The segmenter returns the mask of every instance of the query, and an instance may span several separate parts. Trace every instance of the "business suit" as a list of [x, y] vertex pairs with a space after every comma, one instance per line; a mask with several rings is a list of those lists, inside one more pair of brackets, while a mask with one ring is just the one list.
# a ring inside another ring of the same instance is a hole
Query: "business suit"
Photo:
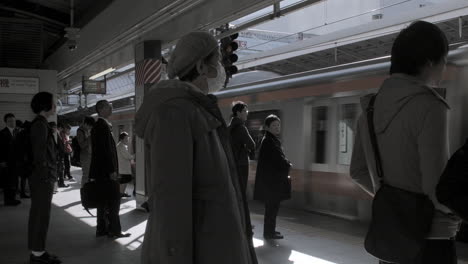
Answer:
[[15, 201], [15, 199], [18, 183], [18, 179], [16, 163], [15, 157], [16, 157], [15, 149], [15, 145], [16, 129], [13, 129], [13, 134], [7, 126], [4, 129], [0, 131], [0, 163], [6, 164], [6, 167], [0, 168], [0, 175], [2, 183], [4, 190], [4, 200], [5, 204], [9, 204]]
[[110, 124], [103, 118], [99, 118], [91, 131], [92, 152], [89, 178], [95, 180], [100, 186], [102, 193], [105, 194], [102, 201], [102, 206], [97, 207], [97, 234], [121, 234], [121, 228], [119, 216], [120, 202], [120, 194], [119, 185], [116, 181], [115, 177], [118, 172], [118, 162], [116, 145], [112, 135]]
[[28, 242], [29, 249], [33, 251], [44, 251], [50, 217], [51, 203], [54, 186], [57, 176], [57, 157], [55, 141], [52, 128], [50, 128], [45, 117], [38, 115], [33, 122], [31, 126], [31, 132], [30, 137], [32, 150], [33, 164], [33, 171], [30, 179], [31, 199], [31, 205], [29, 219]]

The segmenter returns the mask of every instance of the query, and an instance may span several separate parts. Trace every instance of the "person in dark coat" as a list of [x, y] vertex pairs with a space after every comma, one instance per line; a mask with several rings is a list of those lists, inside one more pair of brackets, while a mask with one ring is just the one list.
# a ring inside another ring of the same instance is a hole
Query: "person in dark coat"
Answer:
[[119, 216], [120, 204], [120, 195], [118, 179], [118, 162], [116, 146], [112, 133], [111, 125], [107, 118], [112, 114], [112, 107], [107, 100], [101, 100], [96, 103], [96, 111], [98, 114], [98, 119], [91, 131], [92, 153], [89, 178], [97, 182], [102, 194], [102, 205], [97, 208], [97, 224], [96, 237], [107, 236], [114, 238], [129, 237], [130, 233], [122, 233]]
[[64, 142], [62, 136], [62, 132], [64, 128], [62, 123], [58, 125], [54, 122], [50, 122], [49, 124], [54, 130], [55, 135], [56, 133], [56, 139], [57, 159], [58, 187], [61, 188], [65, 188], [69, 187], [69, 185], [65, 184], [64, 180], [65, 178], [65, 147]]
[[245, 194], [247, 187], [249, 172], [249, 158], [250, 154], [255, 152], [255, 143], [250, 134], [247, 128], [244, 123], [247, 119], [248, 113], [248, 109], [246, 103], [240, 102], [235, 102], [232, 108], [232, 118], [229, 127], [231, 142], [232, 149], [237, 168], [237, 172], [241, 186], [241, 189]]
[[208, 94], [220, 90], [225, 81], [225, 71], [221, 64], [217, 39], [207, 32], [192, 32], [179, 40], [168, 65], [169, 80], [162, 81], [150, 89], [136, 115], [136, 134], [145, 140], [145, 174], [147, 178], [150, 211], [142, 249], [142, 264], [201, 264], [258, 264], [252, 241], [252, 232], [247, 204], [243, 197], [229, 140], [229, 133], [218, 106], [216, 97]]
[[16, 167], [18, 172], [20, 183], [20, 198], [30, 198], [30, 196], [26, 194], [26, 185], [28, 181], [31, 171], [30, 164], [26, 162], [28, 153], [29, 142], [29, 138], [30, 126], [31, 122], [25, 120], [24, 123], [19, 120], [16, 120], [16, 124], [17, 130], [15, 143], [16, 153], [15, 162], [16, 160]]
[[57, 178], [56, 150], [55, 141], [52, 130], [48, 124], [47, 119], [56, 114], [56, 107], [53, 94], [46, 92], [39, 92], [33, 98], [31, 102], [31, 107], [36, 116], [31, 125], [30, 137], [32, 154], [33, 171], [30, 177], [31, 203], [29, 218], [28, 235], [28, 246], [31, 251], [30, 260], [30, 264], [57, 264], [62, 262], [57, 257], [46, 252], [45, 247], [50, 218], [51, 204], [53, 193], [54, 185]]
[[279, 210], [280, 202], [291, 198], [291, 186], [289, 176], [289, 170], [292, 165], [286, 158], [282, 148], [280, 140], [278, 139], [281, 129], [280, 119], [274, 115], [269, 115], [265, 120], [264, 125], [265, 129], [265, 134], [261, 142], [258, 159], [254, 192], [254, 199], [264, 202], [265, 206], [264, 229], [264, 239], [282, 239], [283, 237], [280, 233], [276, 231], [276, 218]]
[[7, 206], [18, 206], [21, 202], [16, 199], [16, 195], [18, 183], [18, 171], [16, 165], [15, 142], [17, 133], [15, 116], [11, 113], [9, 113], [4, 116], [4, 121], [6, 125], [4, 129], [0, 131], [0, 176], [3, 184], [4, 194], [4, 204]]

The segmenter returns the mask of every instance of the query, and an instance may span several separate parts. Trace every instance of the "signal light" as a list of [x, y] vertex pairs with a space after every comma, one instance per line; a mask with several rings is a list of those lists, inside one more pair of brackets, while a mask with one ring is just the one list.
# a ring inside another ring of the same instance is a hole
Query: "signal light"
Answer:
[[221, 46], [222, 62], [225, 69], [227, 78], [226, 81], [226, 85], [229, 78], [232, 78], [232, 75], [238, 72], [238, 70], [236, 66], [232, 65], [234, 63], [238, 61], [238, 55], [234, 54], [234, 50], [235, 52], [239, 47], [238, 43], [233, 40], [237, 39], [239, 37], [239, 33], [236, 33], [221, 39]]

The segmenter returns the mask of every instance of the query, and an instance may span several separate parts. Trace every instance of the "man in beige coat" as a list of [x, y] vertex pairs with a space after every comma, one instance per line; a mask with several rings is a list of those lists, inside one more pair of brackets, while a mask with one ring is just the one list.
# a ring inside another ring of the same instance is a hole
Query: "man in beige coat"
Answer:
[[218, 45], [214, 37], [204, 32], [193, 32], [180, 39], [168, 65], [169, 78], [177, 77], [181, 80], [162, 81], [147, 95], [136, 116], [136, 134], [143, 139], [148, 150], [146, 177], [150, 177], [148, 189], [150, 212], [142, 248], [142, 264], [219, 264], [253, 264], [257, 262], [253, 248], [251, 227], [246, 203], [242, 195], [230, 146], [227, 128], [219, 110], [215, 97], [207, 94], [219, 90], [225, 81], [224, 70], [220, 64]]

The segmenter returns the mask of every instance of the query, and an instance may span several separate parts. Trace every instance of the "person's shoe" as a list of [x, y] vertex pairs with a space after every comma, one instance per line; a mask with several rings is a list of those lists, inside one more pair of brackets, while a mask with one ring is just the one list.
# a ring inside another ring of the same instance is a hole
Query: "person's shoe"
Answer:
[[281, 233], [277, 231], [275, 231], [276, 236], [277, 235], [281, 235]]
[[46, 252], [40, 256], [35, 256], [32, 254], [30, 254], [30, 264], [58, 264], [62, 263], [57, 257]]
[[120, 238], [129, 237], [132, 235], [129, 233], [121, 233], [115, 234], [109, 233], [108, 236], [110, 238]]
[[4, 203], [6, 207], [7, 206], [17, 206], [22, 203], [21, 202], [20, 200], [12, 200]]
[[27, 199], [31, 197], [27, 195], [28, 194], [23, 193], [21, 195], [20, 193], [20, 198]]
[[127, 198], [131, 197], [131, 196], [125, 193], [121, 193], [121, 197], [123, 198]]
[[68, 180], [68, 181], [73, 182], [75, 182], [75, 179], [73, 177], [69, 177]]
[[63, 183], [59, 183], [58, 186], [60, 188], [66, 188], [70, 186], [68, 185]]
[[278, 234], [274, 233], [276, 234], [264, 234], [264, 238], [267, 239], [283, 239], [284, 237], [282, 235]]
[[110, 234], [106, 231], [98, 231], [100, 232], [96, 232], [96, 237], [101, 237], [109, 235]]

